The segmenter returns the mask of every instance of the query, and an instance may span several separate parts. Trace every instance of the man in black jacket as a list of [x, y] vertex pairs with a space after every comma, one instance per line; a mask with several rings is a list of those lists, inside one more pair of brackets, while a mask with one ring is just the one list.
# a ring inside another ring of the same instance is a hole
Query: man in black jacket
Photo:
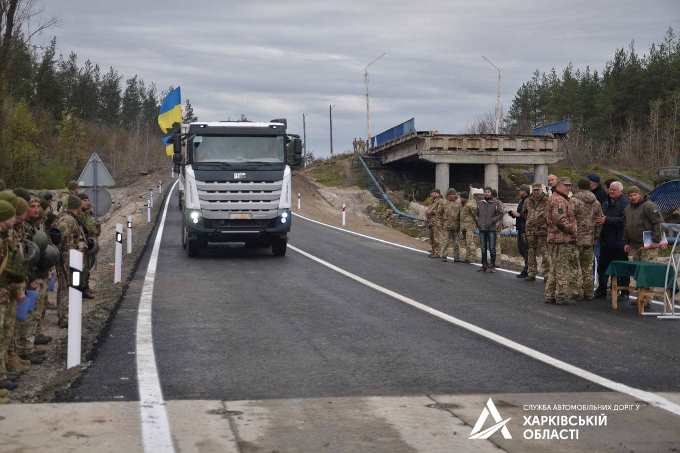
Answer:
[[588, 176], [590, 183], [590, 187], [591, 191], [596, 197], [601, 206], [604, 206], [604, 204], [607, 200], [608, 196], [607, 193], [601, 184], [601, 180], [599, 176], [600, 175], [592, 174]]
[[526, 278], [528, 269], [528, 245], [526, 237], [525, 224], [526, 226], [526, 219], [524, 213], [524, 204], [531, 191], [528, 185], [521, 185], [518, 191], [519, 197], [520, 199], [516, 211], [510, 211], [509, 214], [515, 219], [515, 223], [517, 234], [517, 242], [518, 250], [524, 261], [524, 266], [522, 272], [515, 277], [520, 278]]
[[[624, 214], [624, 210], [629, 203], [627, 198], [623, 194], [623, 186], [618, 180], [611, 183], [608, 191], [609, 195], [602, 207], [604, 216], [596, 220], [596, 223], [602, 226], [600, 237], [600, 255], [598, 265], [598, 286], [595, 296], [601, 298], [606, 296], [608, 277], [606, 274], [607, 269], [610, 263], [615, 260], [627, 260], [628, 258], [624, 248], [625, 244], [624, 239], [624, 227], [625, 223]], [[627, 288], [629, 284], [629, 277], [619, 277], [618, 280], [619, 287]]]

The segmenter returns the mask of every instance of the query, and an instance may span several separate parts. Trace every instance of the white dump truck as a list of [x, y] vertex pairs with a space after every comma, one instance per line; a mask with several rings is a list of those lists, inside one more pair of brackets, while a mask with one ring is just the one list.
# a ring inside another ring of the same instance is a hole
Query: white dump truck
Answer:
[[174, 154], [173, 160], [179, 172], [179, 206], [183, 213], [182, 244], [189, 256], [193, 257], [210, 244], [232, 242], [244, 243], [246, 247], [271, 247], [274, 256], [285, 256], [287, 245], [287, 235], [291, 228], [291, 166], [300, 165], [302, 146], [299, 136], [287, 134], [287, 123], [285, 118], [268, 122], [196, 122], [176, 128], [173, 138]]

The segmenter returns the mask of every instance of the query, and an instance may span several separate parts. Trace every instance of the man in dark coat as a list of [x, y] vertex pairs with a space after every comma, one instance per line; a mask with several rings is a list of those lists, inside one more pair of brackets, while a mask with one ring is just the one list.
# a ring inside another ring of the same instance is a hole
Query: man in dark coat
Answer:
[[606, 201], [608, 197], [607, 192], [602, 186], [600, 177], [596, 174], [592, 174], [588, 176], [590, 183], [590, 189], [597, 199], [602, 207]]
[[525, 228], [526, 222], [524, 206], [527, 199], [531, 191], [528, 185], [522, 185], [518, 190], [519, 197], [520, 199], [516, 211], [510, 211], [509, 214], [515, 219], [515, 223], [517, 234], [517, 242], [518, 250], [524, 261], [524, 266], [522, 272], [515, 277], [520, 278], [526, 278], [528, 269], [528, 246]]
[[[598, 287], [594, 297], [606, 297], [608, 277], [606, 273], [608, 267], [611, 262], [615, 260], [627, 260], [628, 258], [624, 248], [625, 244], [624, 239], [624, 229], [625, 221], [624, 210], [629, 203], [627, 198], [623, 193], [623, 186], [619, 181], [615, 181], [610, 184], [608, 197], [602, 207], [604, 216], [596, 220], [597, 224], [602, 226], [600, 237], [600, 256], [598, 264]], [[619, 277], [618, 280], [619, 287], [627, 288], [629, 284], [629, 277]], [[628, 290], [621, 290], [625, 292]]]

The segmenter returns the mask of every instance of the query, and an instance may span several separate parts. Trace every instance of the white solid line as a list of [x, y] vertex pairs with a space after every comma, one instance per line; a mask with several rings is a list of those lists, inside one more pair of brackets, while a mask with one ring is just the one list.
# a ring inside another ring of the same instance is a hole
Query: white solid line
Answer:
[[332, 264], [288, 243], [290, 249], [334, 271], [368, 287], [391, 297], [440, 319], [479, 335], [508, 348], [551, 366], [614, 391], [626, 394], [674, 414], [680, 416], [680, 405], [653, 393], [616, 382], [565, 362], [475, 325], [435, 309], [394, 291], [388, 289]]
[[[423, 254], [428, 254], [428, 252], [423, 250], [418, 249], [393, 242], [388, 241], [342, 228], [321, 222], [296, 213], [291, 213], [295, 216], [307, 221], [318, 224], [322, 226], [353, 235], [386, 244]], [[499, 271], [515, 275], [519, 274], [519, 272], [502, 268], [497, 268]], [[655, 305], [664, 306], [664, 302], [653, 299], [650, 302]], [[469, 263], [478, 267], [482, 267], [480, 263]], [[536, 276], [537, 279], [544, 280], [544, 277], [540, 276]], [[680, 305], [676, 304], [676, 309], [680, 309]], [[629, 296], [629, 299], [634, 299], [634, 296]], [[452, 261], [449, 257], [448, 261]], [[659, 314], [663, 314], [660, 311]]]
[[143, 285], [138, 308], [136, 332], [136, 354], [137, 376], [140, 404], [140, 414], [144, 451], [149, 453], [164, 452], [174, 453], [175, 450], [171, 436], [168, 417], [159, 379], [153, 343], [152, 328], [152, 308], [153, 294], [159, 251], [163, 235], [165, 221], [170, 200], [178, 181], [175, 181], [168, 194], [151, 253]]

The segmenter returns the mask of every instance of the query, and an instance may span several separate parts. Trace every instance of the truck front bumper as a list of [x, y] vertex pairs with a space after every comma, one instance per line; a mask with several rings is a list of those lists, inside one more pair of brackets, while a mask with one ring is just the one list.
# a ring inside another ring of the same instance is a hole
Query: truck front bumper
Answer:
[[233, 220], [229, 219], [221, 219], [217, 220], [200, 218], [198, 223], [193, 223], [191, 219], [187, 217], [185, 222], [189, 239], [194, 239], [205, 240], [209, 242], [233, 242], [256, 241], [263, 240], [274, 237], [283, 237], [291, 230], [292, 217], [289, 211], [284, 223], [282, 215], [272, 219]]

